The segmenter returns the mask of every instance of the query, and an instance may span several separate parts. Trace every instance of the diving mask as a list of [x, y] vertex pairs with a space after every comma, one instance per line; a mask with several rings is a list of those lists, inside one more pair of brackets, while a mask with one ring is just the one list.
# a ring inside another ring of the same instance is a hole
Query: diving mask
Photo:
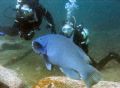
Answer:
[[30, 6], [26, 4], [20, 5], [22, 4], [17, 4], [16, 7], [17, 12], [19, 17], [22, 18], [26, 18], [32, 16], [34, 14], [32, 8], [28, 7]]
[[26, 4], [21, 7], [22, 16], [25, 17], [31, 16], [33, 14], [33, 10], [27, 5]]

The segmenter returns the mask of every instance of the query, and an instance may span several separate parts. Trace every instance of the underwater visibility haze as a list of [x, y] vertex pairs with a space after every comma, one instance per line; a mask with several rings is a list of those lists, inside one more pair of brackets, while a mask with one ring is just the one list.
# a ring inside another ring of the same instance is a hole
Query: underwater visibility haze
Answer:
[[[101, 60], [106, 57], [108, 58], [105, 60], [110, 60], [100, 71], [103, 77], [102, 78], [107, 81], [113, 81], [120, 82], [119, 73], [120, 75], [120, 22], [120, 9], [119, 11], [120, 5], [120, 1], [118, 0], [39, 0], [40, 4], [44, 7], [50, 12], [53, 17], [55, 24], [56, 29], [59, 34], [62, 29], [62, 27], [66, 20], [68, 22], [72, 22], [74, 17], [74, 23], [77, 25], [81, 24], [86, 28], [88, 29], [89, 33], [89, 41], [88, 48], [89, 50], [88, 55], [94, 59], [98, 64], [100, 60], [103, 65], [105, 61], [101, 61]], [[24, 82], [26, 86], [25, 88], [30, 88], [39, 80], [46, 77], [53, 76], [62, 76], [64, 75], [58, 67], [59, 66], [54, 66], [52, 70], [51, 71], [47, 70], [42, 56], [36, 54], [32, 49], [32, 41], [34, 41], [41, 36], [51, 33], [46, 29], [46, 25], [47, 21], [43, 20], [39, 31], [36, 32], [34, 37], [33, 39], [28, 41], [20, 38], [19, 36], [13, 37], [6, 35], [3, 34], [5, 33], [0, 33], [0, 65], [3, 65], [4, 67], [12, 69], [16, 71]], [[11, 26], [13, 25], [16, 13], [15, 7], [17, 2], [17, 0], [1, 0], [0, 3], [0, 29], [2, 25], [3, 26]], [[114, 54], [114, 57], [107, 57], [111, 53]], [[64, 57], [71, 57], [71, 54], [68, 54]], [[59, 51], [60, 55], [62, 53], [63, 55], [63, 51]], [[71, 46], [71, 51], [74, 50], [73, 46], [72, 48]], [[60, 47], [63, 49], [64, 45]], [[113, 61], [109, 59], [114, 58]]]

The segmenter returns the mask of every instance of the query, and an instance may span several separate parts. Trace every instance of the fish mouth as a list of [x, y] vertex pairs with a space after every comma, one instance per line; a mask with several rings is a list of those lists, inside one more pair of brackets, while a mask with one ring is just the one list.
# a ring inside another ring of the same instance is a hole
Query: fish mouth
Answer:
[[35, 41], [32, 42], [32, 47], [35, 52], [35, 53], [39, 54], [43, 54], [39, 51], [41, 51], [42, 46], [39, 42]]

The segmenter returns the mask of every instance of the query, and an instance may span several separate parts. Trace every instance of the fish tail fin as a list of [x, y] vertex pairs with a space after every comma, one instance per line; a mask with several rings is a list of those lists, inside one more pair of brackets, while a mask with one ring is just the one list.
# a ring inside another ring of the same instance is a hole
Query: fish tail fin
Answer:
[[97, 83], [102, 79], [101, 73], [96, 69], [93, 67], [89, 65], [88, 69], [87, 67], [86, 69], [84, 73], [85, 74], [81, 74], [83, 75], [81, 76], [87, 87], [88, 88], [92, 88], [90, 87]]

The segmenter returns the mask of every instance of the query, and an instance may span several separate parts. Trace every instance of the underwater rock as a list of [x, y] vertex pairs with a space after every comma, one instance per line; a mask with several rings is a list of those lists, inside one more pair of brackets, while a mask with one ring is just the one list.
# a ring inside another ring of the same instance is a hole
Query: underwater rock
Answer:
[[[78, 80], [74, 80], [66, 77], [49, 77], [39, 80], [39, 82], [34, 86], [32, 87], [35, 88], [86, 88], [86, 87], [83, 81]], [[93, 86], [92, 88], [120, 88], [120, 83], [116, 82], [104, 81], [100, 81], [100, 82]]]
[[14, 44], [10, 43], [3, 43], [1, 46], [0, 52], [1, 51], [10, 50], [14, 50], [23, 49], [24, 48], [21, 44], [17, 43], [12, 43]]
[[0, 88], [10, 88], [8, 86], [0, 82]]
[[101, 81], [96, 85], [92, 87], [95, 88], [120, 88], [120, 83], [118, 82], [106, 81]]
[[24, 85], [22, 81], [18, 76], [18, 74], [14, 71], [10, 69], [8, 69], [2, 66], [0, 66], [0, 88], [24, 88]]

